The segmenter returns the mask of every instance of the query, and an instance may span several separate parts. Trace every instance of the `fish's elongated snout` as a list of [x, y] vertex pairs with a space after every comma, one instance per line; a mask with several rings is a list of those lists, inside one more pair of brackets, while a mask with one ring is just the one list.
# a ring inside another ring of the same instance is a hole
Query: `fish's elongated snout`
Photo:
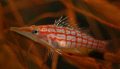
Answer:
[[15, 27], [11, 27], [10, 30], [15, 32], [18, 33], [22, 32], [20, 29], [20, 28]]
[[11, 27], [10, 30], [20, 34], [25, 36], [35, 41], [35, 42], [39, 42], [39, 38], [38, 40], [37, 36], [35, 36], [32, 32], [32, 28], [28, 27], [19, 27], [21, 28], [15, 27]]
[[10, 30], [13, 31], [18, 30], [18, 28], [16, 27], [11, 27]]
[[23, 28], [19, 27], [21, 28], [15, 27], [11, 27], [10, 30], [15, 32], [20, 31], [31, 32], [33, 30], [29, 27], [21, 27]]
[[21, 28], [15, 27], [11, 27], [10, 30], [20, 34], [24, 35], [28, 37], [30, 37], [34, 34], [31, 33], [32, 31], [30, 27], [19, 27]]

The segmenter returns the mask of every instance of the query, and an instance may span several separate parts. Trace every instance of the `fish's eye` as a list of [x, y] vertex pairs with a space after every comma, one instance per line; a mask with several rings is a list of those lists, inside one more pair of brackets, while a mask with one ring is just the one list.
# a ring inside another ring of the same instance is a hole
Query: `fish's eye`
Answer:
[[38, 34], [38, 30], [35, 30], [31, 33], [35, 34]]

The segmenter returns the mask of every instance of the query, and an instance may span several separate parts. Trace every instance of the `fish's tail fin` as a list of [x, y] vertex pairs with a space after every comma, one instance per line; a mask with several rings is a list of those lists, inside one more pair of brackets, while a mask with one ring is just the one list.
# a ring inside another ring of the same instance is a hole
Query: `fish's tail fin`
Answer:
[[105, 50], [110, 53], [117, 53], [120, 49], [120, 38], [115, 38], [117, 39], [107, 40], [107, 41], [106, 45]]

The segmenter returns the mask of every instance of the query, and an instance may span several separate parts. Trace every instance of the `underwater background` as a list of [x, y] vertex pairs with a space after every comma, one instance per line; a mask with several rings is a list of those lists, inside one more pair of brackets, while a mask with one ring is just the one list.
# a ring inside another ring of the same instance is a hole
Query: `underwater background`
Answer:
[[[120, 57], [119, 59], [120, 53], [120, 5], [120, 1], [118, 0], [0, 0], [0, 69], [51, 69], [100, 69], [120, 69], [120, 67], [119, 63], [112, 62], [101, 60], [99, 60], [95, 58], [86, 57], [71, 55], [61, 55], [57, 53], [52, 54], [52, 56], [47, 54], [49, 53], [48, 52], [46, 48], [41, 44], [35, 42], [19, 34], [10, 31], [10, 27], [22, 27], [34, 25], [43, 25], [54, 24], [55, 19], [60, 19], [61, 15], [65, 17], [68, 16], [68, 20], [70, 20], [69, 24], [70, 24], [76, 28], [82, 28], [86, 31], [90, 33], [95, 39], [104, 40], [112, 40], [112, 44], [110, 45], [106, 48], [106, 52], [117, 55], [119, 57], [111, 58], [112, 59], [113, 59], [119, 62], [120, 62]], [[76, 27], [75, 23], [76, 24], [78, 25]], [[65, 53], [64, 50], [63, 53]], [[70, 50], [73, 51], [75, 50]]]

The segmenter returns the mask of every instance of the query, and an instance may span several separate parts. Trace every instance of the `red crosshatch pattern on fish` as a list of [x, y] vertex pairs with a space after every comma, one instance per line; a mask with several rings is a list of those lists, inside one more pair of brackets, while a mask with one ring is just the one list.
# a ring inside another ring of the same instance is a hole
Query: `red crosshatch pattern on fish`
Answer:
[[43, 35], [43, 33], [47, 35], [46, 38], [51, 39], [51, 38], [57, 41], [58, 41], [58, 43], [59, 45], [57, 46], [65, 48], [66, 46], [66, 48], [71, 47], [71, 48], [76, 47], [84, 47], [97, 49], [101, 50], [103, 47], [104, 49], [104, 47], [106, 43], [105, 41], [96, 40], [90, 36], [87, 35], [81, 32], [76, 32], [76, 30], [74, 29], [68, 29], [63, 27], [59, 27], [52, 25], [45, 25], [47, 26], [42, 26], [39, 28], [40, 32], [38, 33], [42, 33]]

